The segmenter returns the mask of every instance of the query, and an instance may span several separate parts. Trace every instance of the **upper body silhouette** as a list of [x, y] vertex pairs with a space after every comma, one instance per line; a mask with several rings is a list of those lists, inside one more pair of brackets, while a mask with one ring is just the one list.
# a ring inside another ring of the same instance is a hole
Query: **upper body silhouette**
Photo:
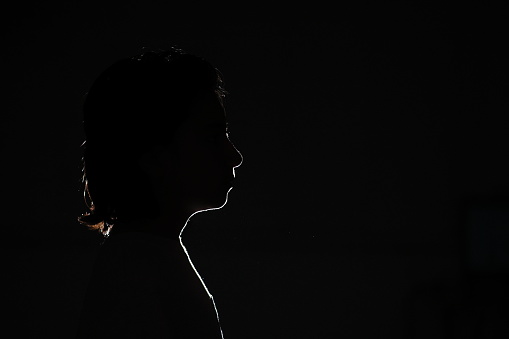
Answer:
[[181, 239], [181, 233], [189, 219], [196, 213], [219, 208], [225, 205], [235, 177], [235, 170], [242, 162], [242, 156], [229, 140], [223, 100], [226, 93], [220, 72], [204, 59], [175, 48], [165, 50], [145, 50], [138, 55], [120, 60], [109, 67], [96, 79], [86, 96], [83, 108], [85, 133], [83, 183], [88, 212], [78, 218], [82, 224], [101, 233], [105, 238], [100, 248], [84, 300], [77, 331], [77, 338], [222, 338], [222, 332], [213, 299], [189, 258]]

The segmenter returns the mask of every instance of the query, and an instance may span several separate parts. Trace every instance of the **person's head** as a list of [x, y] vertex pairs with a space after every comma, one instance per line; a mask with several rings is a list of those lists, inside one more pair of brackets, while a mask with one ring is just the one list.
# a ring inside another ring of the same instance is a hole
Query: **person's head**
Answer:
[[197, 211], [222, 207], [226, 201], [229, 185], [234, 176], [234, 168], [241, 164], [243, 158], [231, 143], [226, 133], [226, 119], [222, 101], [226, 93], [220, 72], [204, 59], [175, 48], [165, 50], [145, 51], [138, 55], [120, 60], [109, 67], [97, 78], [87, 93], [83, 107], [85, 135], [83, 179], [88, 211], [78, 218], [81, 223], [106, 235], [109, 231], [109, 226], [117, 222], [159, 218], [166, 204], [172, 204], [184, 213], [191, 214]]

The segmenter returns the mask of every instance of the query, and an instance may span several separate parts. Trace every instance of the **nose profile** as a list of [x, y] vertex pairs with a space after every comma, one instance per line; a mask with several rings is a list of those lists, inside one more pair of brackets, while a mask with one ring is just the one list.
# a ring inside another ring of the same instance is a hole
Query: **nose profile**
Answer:
[[243, 156], [230, 140], [229, 141], [229, 149], [230, 161], [233, 168], [236, 168], [240, 166], [243, 162]]
[[232, 143], [233, 148], [235, 151], [236, 160], [234, 162], [234, 166], [232, 167], [236, 168], [240, 166], [243, 162], [243, 157], [242, 155], [234, 145]]

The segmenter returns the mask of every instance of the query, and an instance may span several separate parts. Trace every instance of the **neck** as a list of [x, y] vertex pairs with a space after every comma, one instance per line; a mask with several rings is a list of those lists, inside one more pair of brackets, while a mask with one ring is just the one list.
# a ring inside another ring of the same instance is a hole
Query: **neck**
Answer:
[[148, 233], [171, 239], [179, 241], [180, 240], [180, 236], [190, 217], [191, 216], [182, 214], [180, 215], [170, 215], [166, 214], [155, 219], [145, 218], [119, 222], [112, 228], [112, 233], [117, 233], [133, 231]]

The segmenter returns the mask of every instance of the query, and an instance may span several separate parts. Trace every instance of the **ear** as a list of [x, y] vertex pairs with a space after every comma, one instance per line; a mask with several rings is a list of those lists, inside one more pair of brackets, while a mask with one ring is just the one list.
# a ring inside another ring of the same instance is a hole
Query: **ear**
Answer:
[[142, 170], [151, 176], [161, 176], [165, 169], [165, 163], [163, 159], [165, 155], [166, 151], [160, 146], [156, 146], [151, 148], [150, 150], [144, 153], [138, 158], [137, 163]]

